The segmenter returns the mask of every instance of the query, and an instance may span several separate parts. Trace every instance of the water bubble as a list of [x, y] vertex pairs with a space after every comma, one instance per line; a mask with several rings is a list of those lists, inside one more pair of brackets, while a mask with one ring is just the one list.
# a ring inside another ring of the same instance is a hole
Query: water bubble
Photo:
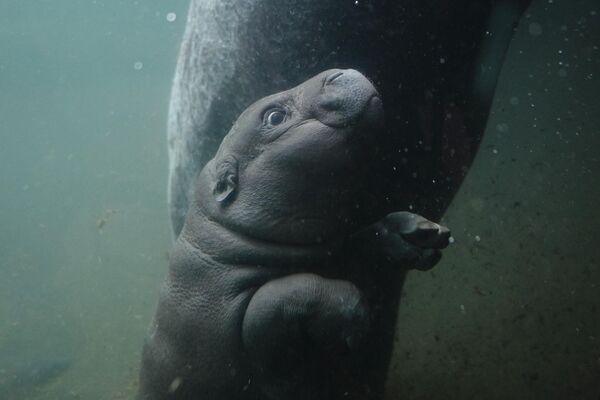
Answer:
[[498, 132], [505, 133], [509, 131], [509, 127], [507, 123], [499, 123], [501, 124], [497, 124], [496, 129]]
[[541, 24], [534, 22], [533, 22], [529, 24], [529, 28], [528, 28], [530, 35], [534, 36], [538, 36], [542, 34], [543, 32], [543, 30]]
[[562, 68], [558, 70], [558, 76], [561, 77], [566, 77], [567, 75], [567, 70], [563, 68]]
[[166, 20], [169, 22], [174, 22], [176, 19], [177, 18], [176, 13], [172, 12], [170, 12], [166, 14]]
[[136, 61], [133, 66], [134, 69], [138, 71], [142, 69], [143, 67], [143, 63], [140, 61]]
[[510, 104], [514, 106], [520, 105], [519, 104], [519, 98], [515, 96], [514, 96], [510, 98]]
[[478, 243], [479, 241], [480, 243], [481, 239], [479, 235], [477, 235], [476, 234], [475, 239]]

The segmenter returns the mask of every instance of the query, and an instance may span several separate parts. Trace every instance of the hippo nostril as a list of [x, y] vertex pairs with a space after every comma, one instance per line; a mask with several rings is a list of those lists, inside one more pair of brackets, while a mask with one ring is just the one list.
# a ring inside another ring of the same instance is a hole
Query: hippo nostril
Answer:
[[334, 80], [343, 75], [343, 72], [341, 71], [339, 72], [337, 72], [328, 77], [325, 82], [325, 85], [331, 84]]

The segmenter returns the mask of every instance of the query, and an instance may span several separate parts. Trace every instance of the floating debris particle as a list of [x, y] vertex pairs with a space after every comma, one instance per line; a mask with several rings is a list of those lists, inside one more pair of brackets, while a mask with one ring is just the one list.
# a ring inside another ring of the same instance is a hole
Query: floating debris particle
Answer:
[[173, 22], [175, 21], [177, 17], [176, 13], [172, 12], [170, 12], [166, 14], [166, 20], [169, 22]]
[[169, 386], [168, 391], [169, 393], [173, 393], [178, 389], [182, 382], [182, 378], [180, 377], [176, 377], [171, 383]]
[[101, 230], [112, 217], [113, 215], [117, 213], [117, 210], [113, 209], [106, 209], [96, 220], [96, 226], [98, 230]]

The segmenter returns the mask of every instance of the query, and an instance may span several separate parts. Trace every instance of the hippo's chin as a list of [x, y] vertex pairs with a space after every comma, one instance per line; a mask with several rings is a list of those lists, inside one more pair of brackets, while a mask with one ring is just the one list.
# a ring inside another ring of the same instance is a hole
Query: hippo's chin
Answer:
[[223, 225], [231, 232], [257, 242], [263, 242], [281, 245], [304, 246], [308, 247], [315, 246], [319, 246], [338, 241], [340, 237], [345, 237], [352, 228], [349, 226], [333, 226], [331, 222], [324, 219], [309, 217], [295, 217], [279, 224], [274, 224], [260, 228], [253, 228]]

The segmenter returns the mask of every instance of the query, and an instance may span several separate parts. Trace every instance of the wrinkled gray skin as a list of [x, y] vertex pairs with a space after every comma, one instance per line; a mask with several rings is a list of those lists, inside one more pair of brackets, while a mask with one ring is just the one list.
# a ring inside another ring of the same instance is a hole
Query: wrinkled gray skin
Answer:
[[215, 400], [270, 399], [293, 400], [380, 399], [392, 345], [392, 335], [398, 297], [397, 278], [406, 267], [430, 268], [440, 259], [440, 249], [448, 244], [449, 230], [412, 213], [394, 212], [375, 222], [359, 212], [373, 201], [363, 192], [378, 155], [372, 150], [382, 138], [383, 109], [377, 90], [363, 75], [353, 70], [327, 70], [293, 89], [258, 100], [243, 112], [221, 144], [215, 157], [205, 166], [196, 181], [194, 199], [172, 253], [169, 270], [143, 352], [140, 399], [192, 399]]

